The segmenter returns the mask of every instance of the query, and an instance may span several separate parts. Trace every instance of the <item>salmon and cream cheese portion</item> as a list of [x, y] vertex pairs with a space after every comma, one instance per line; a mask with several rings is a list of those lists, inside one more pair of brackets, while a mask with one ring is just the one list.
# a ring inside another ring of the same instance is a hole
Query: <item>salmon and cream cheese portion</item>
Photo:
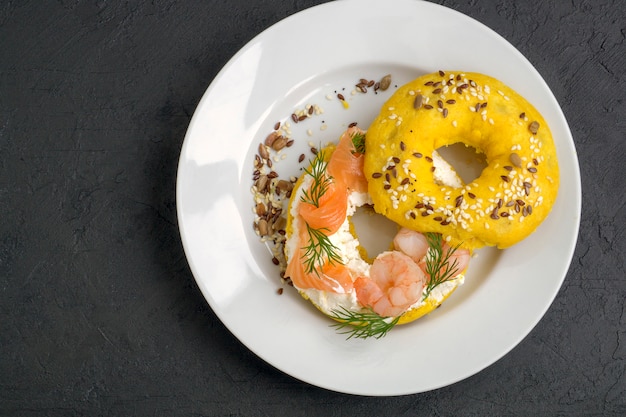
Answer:
[[[323, 149], [295, 185], [288, 209], [287, 237], [284, 248], [287, 265], [285, 273], [302, 296], [310, 301], [323, 313], [332, 317], [339, 311], [373, 311], [383, 317], [407, 316], [406, 323], [433, 310], [455, 289], [464, 282], [464, 272], [469, 261], [469, 251], [457, 250], [451, 260], [459, 271], [454, 275], [432, 288], [426, 266], [428, 257], [434, 256], [428, 240], [420, 233], [400, 227], [389, 250], [377, 255], [373, 261], [364, 260], [360, 242], [350, 219], [359, 207], [372, 204], [363, 170], [365, 131], [352, 127], [343, 133], [337, 145]], [[437, 181], [461, 187], [463, 183], [443, 158], [435, 158]], [[445, 248], [445, 240], [440, 243]]]

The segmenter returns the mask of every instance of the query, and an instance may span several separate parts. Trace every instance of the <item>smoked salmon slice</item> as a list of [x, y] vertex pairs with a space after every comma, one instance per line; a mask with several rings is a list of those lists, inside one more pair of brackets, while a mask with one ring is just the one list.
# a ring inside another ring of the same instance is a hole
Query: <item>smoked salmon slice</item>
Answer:
[[356, 127], [352, 127], [343, 133], [336, 148], [331, 157], [327, 167], [328, 173], [339, 183], [344, 184], [349, 190], [360, 192], [366, 192], [368, 188], [367, 181], [363, 172], [364, 160], [364, 154], [357, 151], [353, 140], [361, 136], [364, 138], [366, 132]]
[[[308, 229], [315, 229], [327, 236], [336, 233], [347, 218], [348, 196], [351, 191], [367, 192], [367, 182], [363, 173], [364, 155], [358, 151], [353, 141], [356, 135], [362, 135], [358, 138], [364, 140], [364, 131], [356, 127], [352, 127], [343, 133], [326, 166], [325, 178], [330, 180], [324, 192], [319, 194], [315, 204], [305, 199], [299, 202], [294, 222], [299, 230], [299, 246], [292, 255], [285, 273], [293, 282], [295, 286], [301, 289], [313, 288], [324, 291], [337, 293], [350, 292], [353, 288], [353, 278], [348, 268], [339, 262], [330, 262], [327, 258], [324, 264], [317, 267], [316, 272], [307, 272], [304, 258], [307, 246], [311, 243]], [[316, 194], [309, 188], [308, 195]]]
[[307, 273], [304, 268], [304, 264], [302, 258], [303, 250], [299, 247], [295, 252], [286, 269], [285, 275], [290, 278], [295, 286], [301, 289], [307, 289], [311, 288], [334, 293], [342, 293], [351, 291], [353, 287], [352, 277], [348, 269], [344, 265], [335, 263], [335, 264], [326, 263], [320, 268], [319, 275], [315, 273]]
[[348, 199], [347, 190], [343, 184], [338, 184], [333, 182], [328, 187], [325, 193], [319, 199], [319, 207], [307, 202], [301, 201], [298, 207], [299, 214], [306, 223], [313, 229], [318, 229], [328, 236], [335, 233], [344, 222], [346, 218]]

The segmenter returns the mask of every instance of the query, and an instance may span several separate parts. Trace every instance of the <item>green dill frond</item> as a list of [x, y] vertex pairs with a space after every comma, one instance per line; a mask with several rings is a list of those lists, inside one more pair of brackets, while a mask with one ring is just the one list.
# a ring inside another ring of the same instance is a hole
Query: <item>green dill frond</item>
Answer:
[[332, 310], [331, 317], [340, 322], [330, 325], [336, 329], [339, 334], [346, 334], [348, 339], [355, 338], [366, 339], [372, 337], [379, 339], [385, 336], [398, 322], [401, 316], [393, 317], [394, 318], [380, 316], [371, 309], [369, 309], [365, 312], [357, 312], [351, 311], [342, 306], [341, 308]]
[[309, 189], [304, 191], [300, 201], [311, 204], [319, 208], [320, 198], [325, 194], [333, 180], [332, 176], [328, 176], [326, 172], [327, 164], [324, 153], [325, 152], [321, 151], [317, 153], [315, 158], [311, 163], [309, 168], [304, 169], [305, 173], [313, 178], [313, 180]]
[[360, 132], [355, 132], [351, 137], [353, 145], [355, 149], [356, 150], [351, 153], [356, 154], [365, 154], [366, 146], [366, 141], [365, 143], [366, 138], [365, 134]]
[[458, 268], [458, 262], [455, 258], [450, 266], [450, 260], [452, 256], [460, 246], [460, 244], [444, 251], [443, 246], [444, 244], [442, 235], [437, 233], [426, 233], [426, 237], [429, 244], [429, 253], [426, 258], [426, 272], [431, 277], [427, 284], [423, 299], [426, 299], [437, 286], [451, 279], [457, 274]]
[[309, 244], [301, 249], [304, 249], [304, 253], [302, 257], [304, 261], [305, 269], [306, 273], [316, 273], [319, 277], [319, 272], [318, 267], [322, 267], [327, 259], [330, 264], [342, 264], [342, 259], [338, 248], [333, 244], [325, 233], [323, 232], [329, 229], [319, 229], [311, 228], [307, 222], [306, 224]]

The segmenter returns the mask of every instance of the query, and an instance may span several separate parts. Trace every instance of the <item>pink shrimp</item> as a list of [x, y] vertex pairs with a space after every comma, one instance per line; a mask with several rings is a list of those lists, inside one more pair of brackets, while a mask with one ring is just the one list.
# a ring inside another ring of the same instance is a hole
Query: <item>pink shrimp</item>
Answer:
[[427, 238], [423, 234], [407, 228], [403, 227], [398, 232], [394, 238], [393, 243], [395, 249], [407, 255], [412, 258], [414, 262], [419, 263], [427, 253], [429, 245]]
[[355, 280], [354, 287], [358, 300], [362, 305], [371, 307], [373, 311], [382, 316], [389, 317], [399, 316], [420, 299], [426, 280], [425, 274], [410, 257], [398, 251], [388, 251], [380, 254], [374, 261], [370, 270], [370, 278], [360, 277]]
[[[448, 265], [454, 265], [456, 261], [454, 276], [450, 278], [452, 278], [464, 272], [467, 268], [469, 264], [471, 255], [469, 250], [462, 248], [458, 248], [450, 255], [450, 259], [448, 261]], [[444, 254], [448, 253], [451, 249], [448, 244], [443, 244], [443, 252]]]
[[[394, 238], [393, 242], [394, 248], [409, 256], [419, 265], [422, 270], [426, 271], [426, 266], [425, 257], [428, 251], [429, 245], [428, 241], [425, 235], [407, 228], [401, 228]], [[468, 249], [458, 248], [449, 256], [448, 265], [453, 265], [456, 261], [454, 277], [463, 272], [468, 267], [470, 260], [470, 253]], [[442, 247], [444, 256], [452, 249], [446, 242]]]

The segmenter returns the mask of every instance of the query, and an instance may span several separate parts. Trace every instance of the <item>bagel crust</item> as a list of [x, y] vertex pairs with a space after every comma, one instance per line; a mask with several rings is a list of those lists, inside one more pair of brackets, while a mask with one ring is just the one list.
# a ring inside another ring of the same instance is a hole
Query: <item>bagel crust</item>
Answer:
[[[529, 236], [549, 214], [557, 195], [559, 184], [559, 170], [555, 145], [549, 128], [543, 117], [526, 99], [498, 80], [483, 74], [441, 71], [422, 76], [401, 87], [389, 98], [368, 130], [364, 169], [375, 210], [399, 224], [416, 231], [441, 233], [453, 242], [471, 250], [485, 246], [509, 247]], [[437, 182], [433, 156], [437, 148], [461, 142], [484, 154], [488, 165], [477, 179], [460, 187], [448, 186]]]

